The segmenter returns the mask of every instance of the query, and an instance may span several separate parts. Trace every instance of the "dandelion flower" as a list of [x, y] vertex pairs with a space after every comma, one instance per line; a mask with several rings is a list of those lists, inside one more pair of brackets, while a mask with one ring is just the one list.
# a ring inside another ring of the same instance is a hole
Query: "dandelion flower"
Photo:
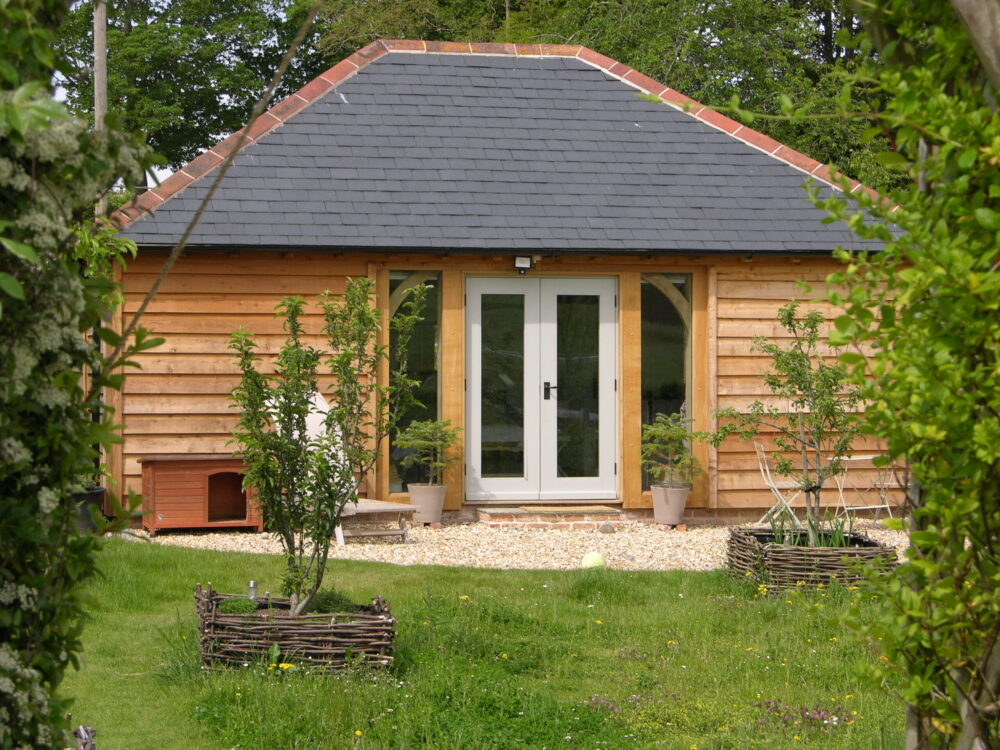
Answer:
[[459, 594], [458, 599], [462, 601], [466, 601], [469, 600], [469, 596], [465, 595], [460, 595]]
[[601, 620], [596, 620], [593, 622], [597, 625], [603, 625], [603, 621]]
[[360, 730], [355, 730], [354, 735], [355, 733], [355, 736], [359, 737], [363, 736], [363, 732]]

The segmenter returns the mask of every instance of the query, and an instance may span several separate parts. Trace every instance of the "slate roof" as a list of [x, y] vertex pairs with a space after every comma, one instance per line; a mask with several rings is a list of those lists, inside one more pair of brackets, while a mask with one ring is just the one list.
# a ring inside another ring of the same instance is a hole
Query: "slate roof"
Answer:
[[[820, 224], [824, 214], [809, 203], [803, 184], [810, 181], [829, 195], [829, 174], [822, 165], [694, 102], [688, 112], [675, 105], [688, 99], [610, 59], [579, 47], [478, 45], [492, 54], [474, 53], [478, 46], [382, 41], [339, 64], [257, 122], [188, 243], [190, 247], [284, 248], [434, 252], [542, 251], [585, 254], [828, 253], [838, 246], [861, 247], [843, 224]], [[173, 245], [205, 194], [217, 165], [233, 147], [235, 134], [190, 164], [117, 217], [127, 235], [142, 246]], [[652, 92], [671, 105], [640, 98], [640, 91]]]

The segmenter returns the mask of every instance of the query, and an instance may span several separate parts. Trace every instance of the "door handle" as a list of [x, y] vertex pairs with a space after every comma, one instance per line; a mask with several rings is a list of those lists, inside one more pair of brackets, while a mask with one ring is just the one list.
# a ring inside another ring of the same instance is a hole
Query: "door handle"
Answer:
[[551, 383], [547, 381], [543, 383], [543, 400], [550, 400], [552, 393], [550, 392], [557, 390], [557, 386], [549, 384]]

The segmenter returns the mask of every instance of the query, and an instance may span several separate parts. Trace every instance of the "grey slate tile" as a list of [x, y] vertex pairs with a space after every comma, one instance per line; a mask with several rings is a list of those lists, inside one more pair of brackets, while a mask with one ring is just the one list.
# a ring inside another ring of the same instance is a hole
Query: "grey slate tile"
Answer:
[[[801, 188], [808, 176], [668, 106], [653, 105], [635, 97], [634, 89], [575, 59], [393, 53], [374, 62], [241, 154], [208, 211], [196, 237], [201, 245], [286, 243], [296, 247], [352, 246], [502, 250], [514, 247], [585, 251], [597, 249], [730, 252], [831, 249], [841, 242], [859, 244], [843, 227], [818, 224], [822, 214], [808, 203]], [[179, 234], [209, 185], [202, 179], [126, 232], [139, 242], [165, 243]]]

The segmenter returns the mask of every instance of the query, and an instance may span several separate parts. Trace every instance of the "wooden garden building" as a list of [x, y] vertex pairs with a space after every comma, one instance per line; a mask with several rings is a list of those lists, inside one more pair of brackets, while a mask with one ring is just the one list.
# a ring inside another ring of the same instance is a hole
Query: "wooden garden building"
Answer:
[[[411, 367], [425, 409], [414, 417], [441, 417], [463, 428], [462, 460], [449, 471], [446, 509], [457, 510], [481, 504], [596, 503], [637, 510], [651, 505], [639, 458], [640, 428], [659, 412], [686, 411], [697, 429], [709, 429], [716, 408], [744, 405], [768, 393], [761, 376], [768, 362], [750, 351], [752, 337], [781, 335], [775, 311], [791, 297], [805, 298], [797, 279], [822, 287], [836, 247], [862, 248], [845, 224], [825, 223], [803, 186], [810, 185], [825, 196], [838, 189], [825, 166], [606, 57], [583, 47], [377, 41], [327, 71], [258, 119], [141, 324], [167, 342], [138, 358], [142, 368], [129, 375], [118, 406], [126, 438], [111, 459], [113, 473], [127, 487], [140, 491], [141, 461], [149, 456], [231, 455], [230, 434], [236, 418], [228, 400], [239, 373], [226, 341], [239, 325], [254, 333], [265, 352], [275, 353], [284, 339], [274, 309], [283, 296], [342, 291], [349, 276], [374, 279], [380, 308], [391, 315], [417, 282], [430, 286], [428, 305], [411, 347]], [[124, 232], [141, 250], [123, 275], [126, 317], [134, 313], [239, 137], [234, 134], [210, 149], [118, 214]], [[732, 442], [717, 451], [695, 447], [706, 473], [696, 484], [689, 505], [697, 515], [730, 515], [771, 505], [751, 445]], [[407, 472], [389, 446], [366, 487], [369, 498], [406, 500]], [[318, 307], [305, 322], [318, 335]]]

